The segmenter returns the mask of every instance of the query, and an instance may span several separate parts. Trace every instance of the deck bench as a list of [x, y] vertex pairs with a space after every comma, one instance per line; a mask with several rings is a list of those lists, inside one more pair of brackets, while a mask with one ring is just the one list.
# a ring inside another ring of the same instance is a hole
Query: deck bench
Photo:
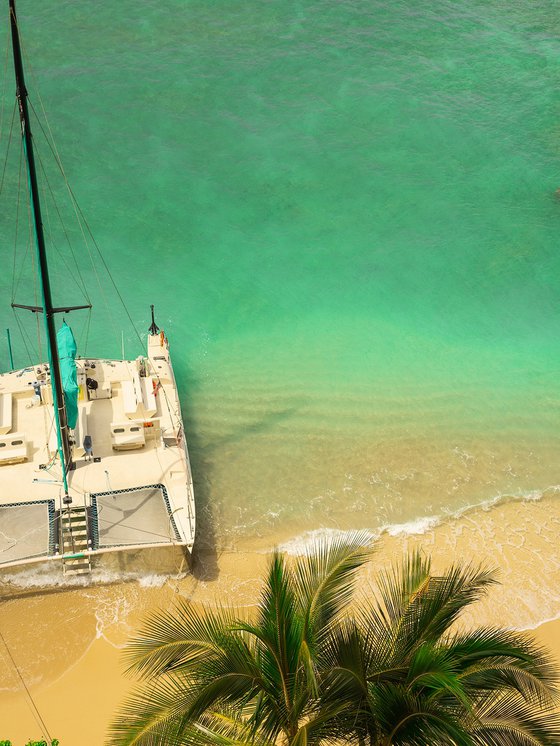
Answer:
[[12, 464], [22, 462], [27, 460], [27, 442], [24, 433], [12, 433], [10, 434], [4, 434], [0, 435], [0, 465]]
[[143, 422], [128, 421], [119, 423], [111, 423], [111, 438], [113, 450], [129, 450], [143, 448], [145, 444], [145, 436]]
[[1, 400], [0, 403], [0, 434], [4, 435], [10, 432], [12, 428], [12, 393], [0, 393]]

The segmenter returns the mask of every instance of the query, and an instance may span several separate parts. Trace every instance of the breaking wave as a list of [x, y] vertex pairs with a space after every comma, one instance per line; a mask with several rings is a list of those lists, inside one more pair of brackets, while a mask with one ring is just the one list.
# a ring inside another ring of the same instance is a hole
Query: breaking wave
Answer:
[[[544, 496], [560, 492], [560, 485], [552, 485], [541, 491], [535, 490], [518, 495], [500, 494], [474, 505], [468, 505], [456, 511], [443, 513], [437, 515], [421, 516], [402, 523], [385, 524], [378, 528], [362, 532], [366, 541], [373, 541], [379, 538], [384, 534], [395, 537], [400, 536], [416, 536], [426, 534], [441, 525], [478, 511], [489, 511], [507, 502], [522, 501], [540, 501]], [[354, 534], [354, 531], [326, 528], [322, 528], [314, 530], [307, 531], [279, 545], [279, 549], [287, 554], [296, 556], [308, 553], [316, 541], [325, 538]]]

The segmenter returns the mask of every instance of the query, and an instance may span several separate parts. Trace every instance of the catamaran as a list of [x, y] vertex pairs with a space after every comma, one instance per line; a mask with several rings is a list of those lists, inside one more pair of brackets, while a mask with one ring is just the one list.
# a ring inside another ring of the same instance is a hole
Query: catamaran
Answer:
[[42, 316], [48, 353], [46, 360], [0, 374], [0, 570], [37, 563], [50, 563], [67, 575], [86, 575], [102, 561], [118, 557], [118, 567], [139, 561], [142, 552], [171, 547], [188, 556], [195, 538], [195, 508], [191, 471], [178, 394], [166, 335], [156, 324], [152, 305], [146, 352], [135, 359], [80, 358], [73, 333], [65, 318], [72, 312], [90, 308], [89, 304], [74, 306], [54, 303], [49, 273], [49, 254], [42, 218], [39, 186], [15, 2], [8, 0], [21, 137], [27, 175], [30, 214], [42, 305], [11, 304], [16, 308]]

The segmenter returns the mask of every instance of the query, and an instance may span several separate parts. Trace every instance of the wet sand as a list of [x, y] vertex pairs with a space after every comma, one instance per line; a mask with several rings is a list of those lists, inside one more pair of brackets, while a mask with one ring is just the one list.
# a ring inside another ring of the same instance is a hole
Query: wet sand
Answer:
[[[13, 595], [0, 603], [0, 667], [0, 739], [11, 739], [15, 746], [45, 735], [24, 687], [24, 682], [49, 732], [65, 746], [86, 742], [91, 746], [102, 746], [111, 719], [134, 683], [123, 674], [122, 647], [147, 612], [155, 608], [168, 608], [180, 596], [209, 607], [218, 600], [247, 607], [254, 604], [267, 557], [260, 540], [240, 552], [226, 552], [217, 557], [201, 558], [197, 574], [164, 580], [155, 578], [47, 592], [39, 590], [19, 596]], [[560, 505], [553, 493], [538, 501], [513, 501], [456, 517], [417, 536], [406, 533], [384, 534], [379, 540], [364, 579], [373, 582], [377, 568], [388, 565], [415, 545], [432, 555], [436, 573], [457, 559], [497, 567], [501, 583], [463, 619], [465, 625], [491, 624], [534, 631], [537, 640], [548, 648], [560, 665], [560, 550], [556, 540], [560, 527]], [[280, 537], [289, 551], [299, 551], [307, 539], [304, 535], [295, 541]]]

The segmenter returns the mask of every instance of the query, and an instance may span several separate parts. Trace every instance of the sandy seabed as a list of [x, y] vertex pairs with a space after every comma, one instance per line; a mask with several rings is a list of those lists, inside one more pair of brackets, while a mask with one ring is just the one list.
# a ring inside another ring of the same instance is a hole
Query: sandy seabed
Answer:
[[[28, 739], [50, 735], [59, 739], [62, 746], [86, 743], [90, 746], [103, 746], [113, 715], [135, 683], [124, 675], [123, 646], [148, 612], [156, 608], [169, 608], [179, 596], [208, 607], [219, 601], [248, 607], [254, 603], [268, 555], [260, 541], [239, 550], [201, 559], [198, 573], [174, 577], [155, 576], [62, 589], [28, 588], [4, 597], [0, 605], [0, 740], [10, 738], [14, 746], [24, 746]], [[538, 500], [513, 501], [464, 514], [433, 527], [425, 524], [422, 535], [409, 533], [406, 527], [380, 537], [364, 578], [374, 584], [376, 570], [401, 557], [404, 552], [418, 545], [433, 557], [435, 572], [458, 559], [496, 567], [501, 582], [464, 617], [464, 625], [490, 624], [532, 631], [538, 641], [548, 648], [560, 667], [560, 548], [556, 540], [560, 527], [560, 502], [554, 492]], [[276, 538], [288, 551], [297, 552], [313, 534], [294, 541], [288, 536]]]

